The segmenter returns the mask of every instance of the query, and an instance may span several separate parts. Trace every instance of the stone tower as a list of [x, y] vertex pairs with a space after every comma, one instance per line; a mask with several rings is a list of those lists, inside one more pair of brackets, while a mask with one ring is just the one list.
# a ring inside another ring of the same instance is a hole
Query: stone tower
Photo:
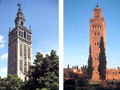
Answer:
[[92, 79], [93, 81], [97, 81], [100, 80], [99, 72], [98, 71], [99, 64], [99, 60], [100, 46], [99, 48], [101, 37], [105, 38], [104, 39], [104, 45], [105, 47], [104, 47], [106, 51], [106, 41], [105, 28], [105, 22], [103, 16], [102, 18], [102, 13], [101, 9], [98, 4], [97, 2], [97, 5], [95, 9], [94, 10], [94, 18], [90, 19], [90, 43], [91, 49], [92, 63], [93, 70]]
[[21, 4], [16, 5], [20, 8], [18, 8], [17, 17], [15, 19], [15, 27], [11, 30], [10, 28], [9, 31], [9, 35], [8, 50], [8, 74], [15, 74], [19, 77], [24, 81], [27, 80], [27, 76], [26, 75], [30, 65], [31, 65], [32, 55], [32, 45], [31, 34], [32, 36], [31, 29], [31, 25], [29, 29], [28, 30], [25, 26], [25, 16], [24, 18], [23, 13], [21, 8]]

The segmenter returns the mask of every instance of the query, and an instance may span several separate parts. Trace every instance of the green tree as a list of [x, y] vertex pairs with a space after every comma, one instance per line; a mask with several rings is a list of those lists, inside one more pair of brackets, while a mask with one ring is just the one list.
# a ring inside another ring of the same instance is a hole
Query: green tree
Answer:
[[5, 80], [7, 84], [6, 89], [7, 90], [19, 90], [22, 86], [24, 84], [22, 80], [20, 78], [19, 79], [17, 75], [11, 75], [11, 74], [7, 76], [6, 80]]
[[69, 80], [65, 80], [64, 83], [64, 90], [75, 90], [76, 84], [76, 82], [74, 80], [70, 79]]
[[50, 58], [50, 62], [49, 66], [48, 70], [49, 68], [49, 72], [46, 72], [49, 74], [47, 74], [49, 78], [49, 86], [47, 83], [47, 85], [50, 89], [51, 90], [58, 90], [59, 88], [59, 58], [56, 54], [56, 51], [52, 50], [50, 55], [51, 56], [47, 58]]
[[69, 68], [69, 63], [68, 65], [68, 70]]
[[27, 87], [27, 90], [31, 89], [34, 90], [39, 89], [37, 90], [41, 89], [40, 90], [44, 88], [47, 88], [49, 90], [58, 90], [59, 86], [58, 88], [59, 84], [59, 77], [58, 79], [59, 75], [59, 59], [57, 55], [56, 56], [56, 51], [52, 50], [51, 49], [50, 57], [47, 53], [45, 57], [42, 57], [44, 56], [40, 53], [37, 53], [36, 58], [34, 61], [34, 65], [29, 68], [28, 75], [29, 79], [26, 84], [25, 87], [26, 89]]
[[87, 65], [83, 65], [81, 68], [81, 69], [83, 73], [87, 73], [88, 67], [87, 69]]
[[105, 38], [101, 37], [100, 45], [100, 49], [99, 60], [100, 60], [99, 63], [99, 69], [98, 69], [100, 74], [100, 78], [101, 80], [105, 80], [106, 78], [106, 57], [104, 45], [104, 39]]
[[1, 78], [0, 76], [0, 90], [6, 90], [6, 85], [5, 78]]
[[90, 79], [92, 78], [93, 69], [92, 64], [92, 60], [91, 49], [91, 45], [89, 48], [89, 53], [88, 64], [88, 68], [87, 71], [89, 80]]
[[8, 78], [1, 78], [0, 76], [0, 90], [21, 90], [19, 89], [23, 86], [21, 85], [24, 85], [23, 81], [15, 75], [12, 75], [10, 74], [6, 77]]
[[78, 65], [77, 64], [77, 69], [79, 69]]
[[82, 79], [77, 80], [77, 85], [80, 87], [89, 85], [88, 84], [88, 80], [84, 79], [80, 78]]

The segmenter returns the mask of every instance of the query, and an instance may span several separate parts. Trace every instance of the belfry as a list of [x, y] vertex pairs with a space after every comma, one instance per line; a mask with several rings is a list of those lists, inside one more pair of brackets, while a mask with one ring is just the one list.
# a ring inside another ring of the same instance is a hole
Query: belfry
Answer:
[[25, 26], [25, 16], [24, 18], [23, 13], [21, 8], [21, 4], [20, 3], [16, 5], [20, 8], [18, 8], [17, 17], [16, 16], [14, 23], [15, 21], [15, 27], [11, 30], [10, 28], [9, 30], [9, 34], [8, 49], [8, 74], [14, 74], [21, 78], [23, 81], [27, 80], [27, 72], [29, 68], [30, 64], [31, 66], [32, 56], [32, 41], [31, 36], [32, 38], [31, 25], [29, 29], [28, 30]]

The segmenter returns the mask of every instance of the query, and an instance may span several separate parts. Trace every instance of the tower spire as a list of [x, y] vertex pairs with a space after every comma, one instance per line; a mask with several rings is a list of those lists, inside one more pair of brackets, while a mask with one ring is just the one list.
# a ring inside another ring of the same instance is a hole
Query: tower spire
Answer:
[[99, 3], [97, 1], [97, 6], [95, 7], [99, 7]]
[[17, 5], [19, 8], [20, 9], [21, 8], [21, 4], [19, 2]]
[[18, 8], [17, 16], [15, 20], [15, 25], [20, 25], [25, 26], [25, 18], [22, 11], [21, 4], [19, 3], [16, 5], [20, 8]]

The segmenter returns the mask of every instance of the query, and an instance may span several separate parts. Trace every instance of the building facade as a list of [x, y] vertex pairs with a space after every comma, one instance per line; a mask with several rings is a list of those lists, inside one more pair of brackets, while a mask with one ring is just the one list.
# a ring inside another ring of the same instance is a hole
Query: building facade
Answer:
[[95, 9], [94, 10], [94, 16], [91, 20], [90, 18], [90, 43], [91, 49], [92, 63], [93, 71], [92, 80], [96, 80], [94, 81], [99, 80], [100, 80], [99, 71], [98, 72], [99, 64], [100, 60], [99, 59], [100, 49], [99, 45], [100, 46], [101, 37], [103, 37], [104, 41], [103, 39], [104, 43], [104, 47], [106, 51], [106, 42], [105, 27], [105, 23], [104, 19], [102, 15], [102, 11], [97, 2], [97, 5]]
[[29, 29], [28, 30], [25, 26], [25, 18], [22, 11], [21, 6], [21, 4], [16, 5], [20, 8], [18, 8], [17, 17], [15, 19], [15, 27], [11, 30], [9, 27], [9, 34], [8, 49], [8, 74], [14, 74], [21, 78], [23, 81], [27, 80], [27, 72], [29, 68], [30, 64], [31, 66], [32, 56], [32, 41], [31, 36], [32, 38], [31, 25]]

